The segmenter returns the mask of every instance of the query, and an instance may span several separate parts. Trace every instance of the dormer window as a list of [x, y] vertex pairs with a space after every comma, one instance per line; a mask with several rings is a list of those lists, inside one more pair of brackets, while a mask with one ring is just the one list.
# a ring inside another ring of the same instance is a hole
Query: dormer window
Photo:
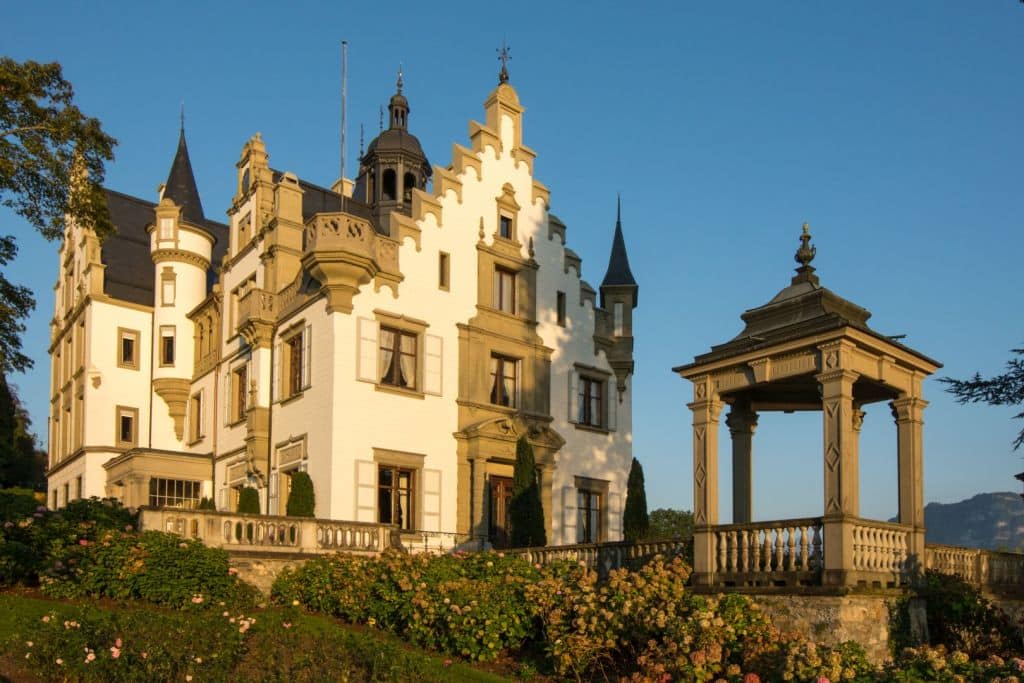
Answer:
[[174, 240], [174, 219], [166, 217], [159, 220], [159, 240]]

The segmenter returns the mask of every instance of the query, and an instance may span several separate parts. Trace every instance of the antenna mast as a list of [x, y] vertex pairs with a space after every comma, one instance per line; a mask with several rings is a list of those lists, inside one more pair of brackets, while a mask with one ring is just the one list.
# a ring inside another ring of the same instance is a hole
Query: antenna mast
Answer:
[[344, 183], [346, 128], [346, 97], [347, 75], [347, 40], [342, 40], [341, 44], [342, 48], [342, 68], [341, 91], [341, 135], [339, 193], [344, 195]]

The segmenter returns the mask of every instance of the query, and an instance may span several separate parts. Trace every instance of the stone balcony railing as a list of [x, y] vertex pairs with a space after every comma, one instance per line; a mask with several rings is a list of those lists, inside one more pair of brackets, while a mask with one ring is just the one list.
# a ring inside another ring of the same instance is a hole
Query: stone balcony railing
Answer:
[[237, 322], [239, 332], [250, 345], [264, 345], [269, 346], [279, 310], [276, 294], [257, 288], [251, 288], [238, 300], [237, 309]]
[[724, 587], [803, 586], [819, 584], [823, 566], [824, 550], [822, 517], [801, 519], [722, 525], [711, 527], [711, 574], [708, 584]]
[[992, 551], [934, 544], [927, 544], [925, 554], [924, 568], [934, 570], [944, 574], [957, 575], [969, 583], [983, 589], [1000, 591], [1008, 589], [1024, 591], [1024, 554]]
[[200, 540], [206, 545], [232, 551], [259, 551], [269, 553], [283, 553], [326, 554], [340, 551], [376, 555], [389, 548], [401, 546], [398, 530], [394, 525], [279, 516], [247, 515], [234, 513], [166, 508], [153, 509], [143, 508], [140, 512], [140, 527], [145, 530], [165, 531]]
[[640, 561], [659, 554], [688, 556], [692, 548], [691, 539], [676, 538], [634, 542], [627, 541], [509, 549], [505, 553], [519, 556], [533, 564], [547, 565], [557, 561], [567, 561], [582, 564], [604, 576], [611, 570], [621, 568], [635, 561]]

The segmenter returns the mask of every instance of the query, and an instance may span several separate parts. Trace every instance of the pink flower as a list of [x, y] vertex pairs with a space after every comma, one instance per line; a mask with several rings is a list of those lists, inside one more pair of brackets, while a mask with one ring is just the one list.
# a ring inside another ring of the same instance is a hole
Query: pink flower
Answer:
[[759, 676], [755, 673], [751, 672], [746, 674], [743, 679], [743, 683], [761, 683]]
[[86, 657], [85, 662], [86, 663], [88, 663], [95, 660], [96, 656], [93, 652], [89, 652]]
[[120, 648], [122, 647], [122, 640], [119, 638], [118, 637], [115, 641], [115, 647]]
[[140, 653], [140, 655], [143, 659], [147, 659], [148, 657], [148, 653], [144, 651]]
[[228, 570], [228, 574], [231, 576], [237, 575], [238, 574], [238, 570], [234, 567], [230, 567]]
[[111, 655], [113, 659], [118, 659], [121, 653], [121, 650], [117, 647], [111, 647], [110, 649]]
[[192, 681], [193, 679], [192, 675], [186, 675], [185, 680], [188, 682]]
[[817, 683], [831, 683], [829, 678], [828, 678], [824, 676], [820, 676], [817, 680]]
[[292, 624], [289, 622], [283, 622], [282, 626], [286, 629], [287, 629], [291, 628]]
[[84, 539], [80, 539], [79, 541], [79, 545], [83, 546], [87, 546], [89, 544], [88, 540]]
[[54, 662], [58, 665], [63, 665], [64, 661], [62, 660], [64, 659], [58, 658]]
[[452, 662], [452, 660], [450, 659], [445, 659], [443, 663], [445, 667], [451, 666]]
[[52, 618], [48, 615], [42, 617], [42, 622], [45, 623], [49, 623], [51, 619]]

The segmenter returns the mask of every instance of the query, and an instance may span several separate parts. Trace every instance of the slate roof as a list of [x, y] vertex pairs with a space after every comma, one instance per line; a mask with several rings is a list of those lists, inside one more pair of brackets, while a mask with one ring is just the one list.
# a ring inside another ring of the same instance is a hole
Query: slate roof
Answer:
[[631, 271], [621, 226], [621, 204], [617, 208], [617, 217], [611, 252], [608, 267], [601, 286], [619, 285], [638, 286]]
[[191, 223], [201, 226], [205, 224], [205, 219], [200, 198], [191, 165], [185, 139], [184, 129], [182, 128], [175, 157], [172, 164], [165, 186], [163, 197], [172, 199], [176, 204], [182, 208], [182, 218]]

